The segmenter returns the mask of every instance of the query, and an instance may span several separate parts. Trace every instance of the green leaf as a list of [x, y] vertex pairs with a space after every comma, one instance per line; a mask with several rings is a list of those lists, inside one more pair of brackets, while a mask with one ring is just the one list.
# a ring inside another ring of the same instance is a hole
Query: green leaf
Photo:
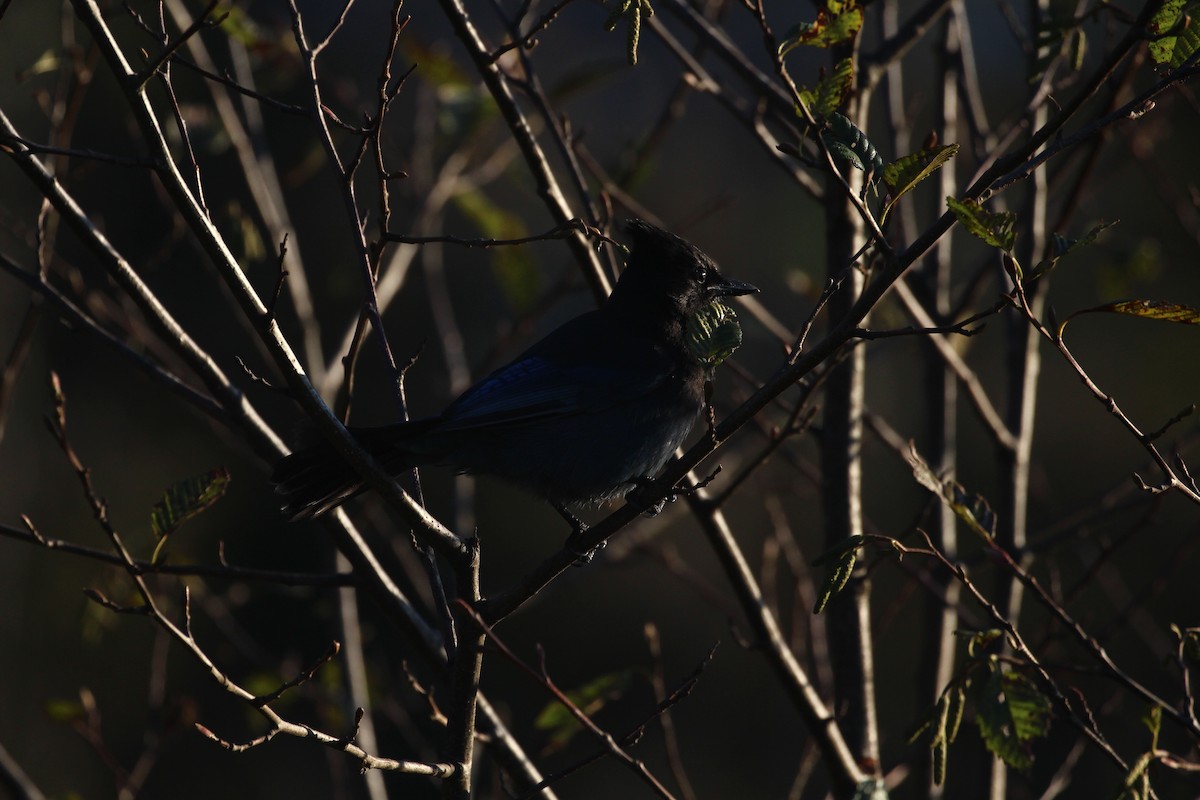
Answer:
[[996, 515], [983, 495], [968, 492], [960, 483], [939, 477], [916, 450], [912, 443], [906, 457], [913, 470], [914, 477], [918, 483], [937, 495], [962, 520], [973, 530], [989, 542], [994, 536], [997, 523]]
[[1187, 34], [1189, 20], [1185, 19], [1185, 9], [1189, 5], [1188, 0], [1166, 0], [1152, 17], [1146, 29], [1150, 37], [1148, 49], [1152, 59], [1156, 64], [1168, 64], [1174, 68], [1187, 59], [1187, 55], [1180, 56], [1178, 51], [1187, 50], [1187, 42], [1180, 47], [1180, 34]]
[[163, 547], [168, 537], [186, 521], [196, 516], [211, 506], [225, 494], [231, 478], [226, 467], [218, 467], [202, 475], [185, 479], [171, 486], [164, 492], [163, 497], [153, 508], [151, 514], [151, 529], [159, 543], [152, 558], [152, 563], [157, 563]]
[[943, 166], [956, 155], [959, 149], [959, 144], [949, 144], [917, 152], [894, 161], [884, 167], [882, 171], [882, 178], [889, 191], [891, 198], [882, 215], [886, 217], [892, 206], [904, 195]]
[[976, 721], [985, 744], [990, 751], [1011, 767], [1023, 771], [1029, 770], [1033, 763], [1032, 740], [1048, 735], [1051, 718], [1051, 705], [1049, 699], [1039, 691], [1033, 683], [1022, 674], [993, 666], [987, 680], [978, 683], [975, 695]]
[[883, 168], [883, 161], [877, 150], [862, 131], [847, 118], [839, 113], [834, 113], [829, 117], [827, 129], [822, 132], [821, 136], [827, 148], [838, 158], [847, 162], [856, 169], [867, 171], [869, 181], [872, 176], [878, 176]]
[[853, 39], [862, 26], [863, 18], [859, 0], [827, 0], [825, 7], [818, 10], [817, 19], [812, 22], [801, 22], [788, 31], [779, 45], [779, 54], [783, 55], [799, 46], [810, 46], [824, 48]]
[[[488, 249], [494, 272], [507, 300], [518, 313], [524, 313], [533, 307], [541, 295], [541, 276], [528, 248], [509, 246], [497, 246]], [[521, 218], [511, 211], [495, 203], [478, 189], [472, 188], [455, 195], [454, 202], [457, 208], [477, 226], [484, 238], [497, 239], [518, 239], [528, 236], [529, 232]]]
[[1007, 253], [1011, 253], [1016, 235], [1013, 229], [1017, 218], [1015, 212], [988, 212], [974, 200], [958, 200], [952, 197], [947, 197], [947, 205], [967, 231], [986, 243]]
[[820, 614], [832, 597], [843, 589], [851, 576], [856, 562], [858, 551], [864, 541], [864, 537], [860, 535], [850, 536], [843, 544], [827, 551], [813, 561], [814, 567], [827, 563], [826, 579], [821, 593], [813, 610], [813, 614]]
[[[1189, 17], [1186, 25], [1177, 37], [1171, 54], [1170, 65], [1171, 69], [1177, 69], [1190, 59], [1196, 51], [1200, 49], [1200, 25], [1194, 17]], [[1198, 9], [1194, 6], [1189, 10], [1194, 12]]]
[[1101, 222], [1088, 231], [1085, 235], [1077, 239], [1068, 239], [1056, 233], [1052, 235], [1053, 254], [1037, 264], [1029, 277], [1030, 281], [1037, 280], [1052, 270], [1060, 259], [1094, 242], [1100, 233], [1116, 225], [1120, 220], [1114, 220], [1110, 222]]
[[[599, 711], [610, 701], [618, 697], [628, 686], [634, 674], [630, 669], [603, 675], [576, 689], [565, 693], [572, 704], [586, 715], [591, 716]], [[545, 705], [533, 723], [537, 729], [549, 732], [551, 749], [561, 749], [583, 728], [570, 709], [557, 701]]]
[[1076, 311], [1071, 314], [1059, 325], [1058, 334], [1060, 339], [1067, 324], [1076, 317], [1091, 313], [1115, 313], [1181, 324], [1200, 325], [1200, 310], [1189, 306], [1163, 301], [1140, 299], [1110, 303]]
[[801, 101], [809, 110], [811, 114], [819, 119], [830, 117], [841, 106], [853, 86], [853, 59], [847, 58], [838, 62], [831, 73], [821, 78], [814, 89], [802, 88], [799, 93]]
[[711, 370], [728, 358], [742, 344], [742, 330], [735, 313], [731, 308], [719, 302], [713, 302], [699, 311], [688, 320], [685, 342], [692, 356]]

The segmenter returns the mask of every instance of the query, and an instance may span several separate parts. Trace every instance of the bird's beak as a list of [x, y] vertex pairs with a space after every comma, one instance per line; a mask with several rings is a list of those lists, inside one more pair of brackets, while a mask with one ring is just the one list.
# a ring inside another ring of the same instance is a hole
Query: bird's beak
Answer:
[[759, 291], [757, 287], [746, 282], [721, 276], [719, 281], [706, 287], [711, 296], [736, 296], [756, 293]]

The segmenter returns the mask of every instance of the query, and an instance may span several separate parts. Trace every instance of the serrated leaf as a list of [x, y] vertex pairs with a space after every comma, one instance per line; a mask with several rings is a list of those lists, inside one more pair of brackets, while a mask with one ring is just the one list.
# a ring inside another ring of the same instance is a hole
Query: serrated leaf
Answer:
[[1036, 280], [1049, 272], [1056, 266], [1058, 261], [1076, 251], [1094, 242], [1100, 233], [1116, 225], [1120, 220], [1115, 221], [1098, 223], [1083, 236], [1077, 239], [1069, 239], [1056, 233], [1052, 235], [1053, 254], [1036, 265], [1029, 277], [1030, 281]]
[[742, 330], [733, 309], [719, 302], [714, 302], [704, 307], [688, 320], [685, 341], [691, 355], [710, 370], [716, 367], [736, 351], [742, 342]]
[[1013, 229], [1017, 218], [1015, 212], [988, 212], [974, 200], [961, 200], [951, 197], [946, 197], [948, 207], [967, 231], [988, 244], [1010, 254], [1015, 242], [1016, 233]]
[[935, 494], [947, 505], [973, 530], [987, 540], [994, 538], [997, 522], [996, 515], [983, 495], [968, 492], [960, 483], [939, 477], [916, 450], [912, 443], [906, 456], [917, 482]]
[[1196, 51], [1200, 49], [1200, 21], [1190, 16], [1183, 29], [1176, 38], [1169, 63], [1172, 69], [1177, 69], [1190, 59]]
[[[510, 246], [497, 246], [489, 249], [493, 270], [507, 300], [518, 313], [524, 313], [531, 309], [541, 296], [541, 276], [536, 264], [532, 259], [530, 249]], [[454, 196], [455, 206], [474, 223], [485, 238], [496, 239], [516, 239], [528, 236], [529, 232], [521, 218], [511, 211], [495, 203], [480, 190], [472, 188]]]
[[207, 509], [224, 495], [230, 482], [230, 475], [226, 467], [218, 467], [202, 475], [185, 479], [169, 487], [151, 512], [151, 529], [158, 542], [152, 561], [156, 562], [165, 540], [185, 522]]
[[847, 162], [854, 168], [861, 171], [865, 168], [862, 160], [852, 147], [838, 140], [826, 136], [826, 145], [833, 155], [839, 160]]
[[779, 45], [779, 54], [783, 55], [800, 46], [810, 46], [824, 48], [853, 39], [862, 26], [863, 18], [859, 0], [827, 0], [825, 6], [818, 10], [817, 19], [812, 22], [800, 22], [787, 32]]
[[814, 565], [827, 564], [826, 577], [821, 593], [814, 607], [813, 614], [820, 614], [833, 596], [843, 589], [851, 576], [857, 559], [858, 549], [864, 541], [864, 537], [858, 535], [850, 537], [840, 546], [827, 551], [814, 561]]
[[[590, 717], [622, 693], [628, 685], [633, 675], [632, 671], [626, 670], [600, 676], [581, 687], [565, 693], [574, 706]], [[548, 732], [552, 749], [558, 749], [567, 745], [582, 728], [580, 723], [568, 708], [556, 701], [545, 705], [534, 721], [536, 729]]]
[[1092, 313], [1115, 313], [1180, 324], [1200, 325], [1200, 310], [1189, 306], [1162, 301], [1142, 299], [1136, 299], [1106, 304], [1073, 312], [1059, 325], [1058, 332], [1060, 338], [1069, 321], [1079, 316]]
[[869, 181], [873, 176], [878, 176], [883, 168], [883, 161], [877, 150], [864, 133], [842, 114], [834, 113], [828, 118], [828, 127], [821, 134], [826, 147], [838, 158], [847, 162], [856, 169], [867, 172]]
[[882, 168], [882, 178], [889, 191], [891, 198], [883, 214], [885, 218], [893, 205], [904, 195], [943, 166], [956, 155], [959, 149], [959, 144], [949, 144], [920, 151], [894, 161]]
[[1033, 764], [1032, 743], [1034, 739], [1045, 737], [1049, 731], [1051, 716], [1051, 705], [1049, 699], [1039, 691], [1029, 679], [1019, 673], [994, 667], [987, 680], [979, 683], [975, 696], [977, 724], [986, 747], [1009, 766], [1020, 771], [1028, 771]]
[[1166, 0], [1151, 18], [1147, 26], [1147, 32], [1150, 37], [1148, 49], [1153, 61], [1158, 64], [1173, 64], [1178, 41], [1179, 28], [1186, 24], [1184, 17], [1184, 10], [1189, 0]]
[[853, 85], [853, 59], [847, 58], [838, 62], [831, 73], [821, 78], [814, 89], [802, 88], [799, 93], [801, 101], [809, 110], [811, 114], [819, 119], [830, 117], [841, 106]]

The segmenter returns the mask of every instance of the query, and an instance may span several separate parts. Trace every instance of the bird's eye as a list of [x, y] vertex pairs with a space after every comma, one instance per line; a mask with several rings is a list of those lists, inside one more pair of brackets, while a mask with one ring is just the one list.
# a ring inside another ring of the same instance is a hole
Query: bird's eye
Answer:
[[702, 285], [706, 283], [708, 272], [707, 268], [701, 265], [696, 267], [694, 273], [694, 280], [698, 283]]

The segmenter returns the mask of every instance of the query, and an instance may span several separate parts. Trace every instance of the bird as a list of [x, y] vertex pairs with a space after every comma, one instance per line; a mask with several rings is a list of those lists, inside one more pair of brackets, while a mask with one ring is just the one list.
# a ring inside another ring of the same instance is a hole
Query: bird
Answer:
[[[689, 324], [720, 299], [759, 291], [754, 285], [722, 275], [714, 261], [690, 242], [638, 218], [624, 224], [631, 243], [627, 264], [605, 303], [566, 322], [509, 362], [475, 383], [436, 416], [377, 427], [350, 427], [350, 434], [393, 476], [424, 466], [444, 466], [458, 473], [490, 475], [523, 488], [550, 502], [579, 535], [586, 527], [570, 510], [572, 506], [597, 505], [617, 499], [646, 484], [687, 438], [706, 404], [705, 385], [714, 365], [689, 342]], [[364, 490], [364, 479], [327, 443], [319, 440], [280, 459], [271, 476], [284, 515], [293, 521], [319, 516]]]

